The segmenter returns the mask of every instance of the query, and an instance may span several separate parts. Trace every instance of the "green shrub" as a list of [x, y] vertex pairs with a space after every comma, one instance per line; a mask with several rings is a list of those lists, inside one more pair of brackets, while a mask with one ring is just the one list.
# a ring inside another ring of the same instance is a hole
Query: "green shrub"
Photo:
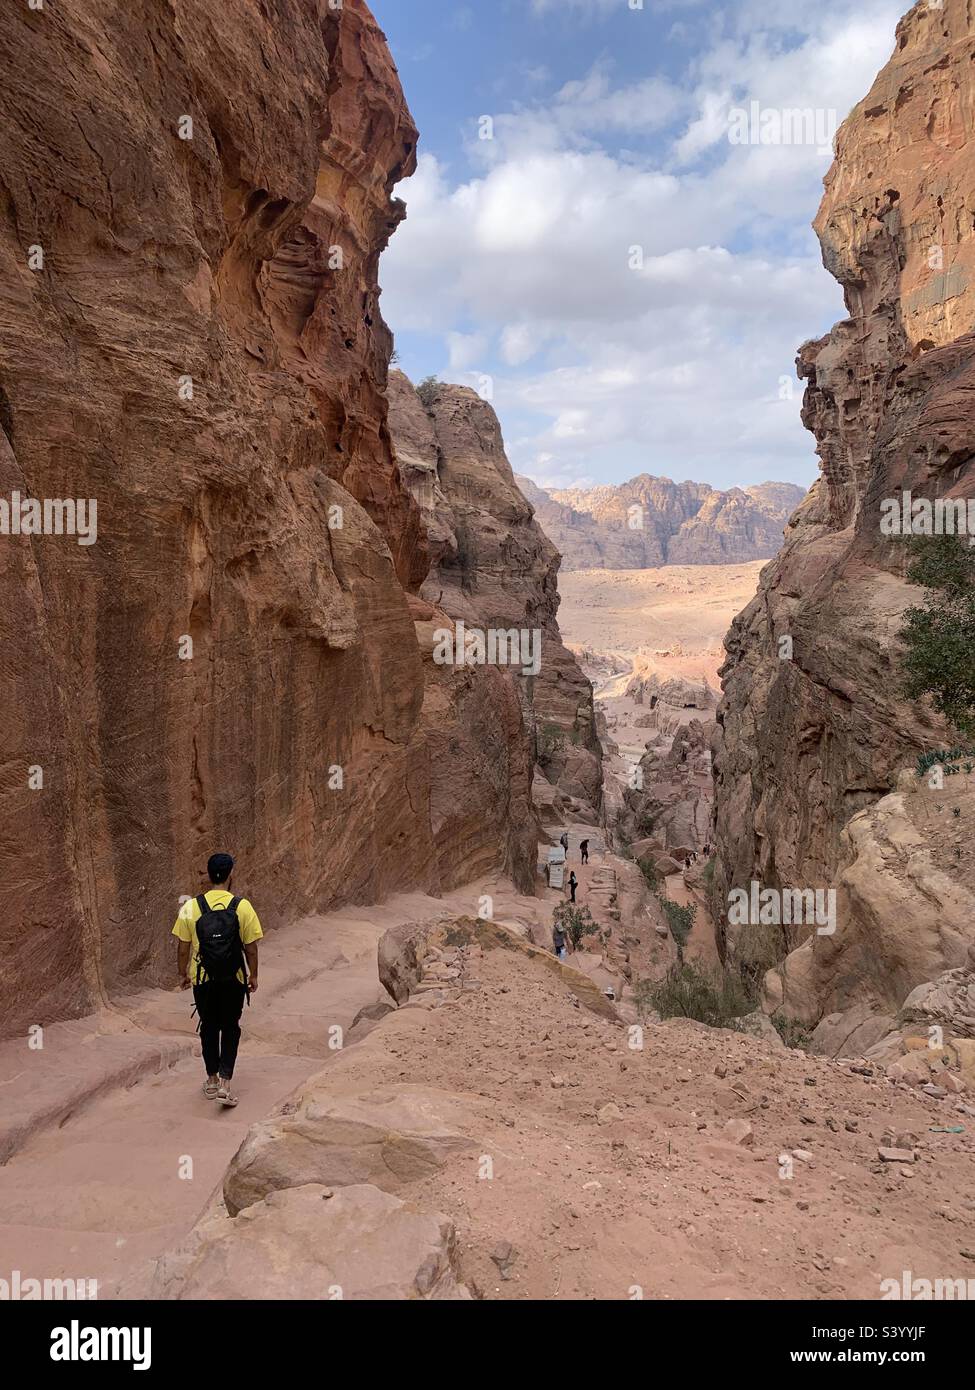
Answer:
[[682, 960], [683, 952], [693, 927], [696, 915], [696, 907], [692, 905], [682, 906], [664, 897], [659, 898], [672, 936], [677, 946], [679, 960]]
[[574, 949], [579, 951], [585, 937], [596, 934], [599, 929], [592, 917], [588, 907], [575, 905], [570, 902], [562, 902], [555, 908], [553, 925], [561, 927], [571, 942]]
[[783, 1018], [773, 1015], [771, 1020], [786, 1047], [807, 1050], [811, 1041], [811, 1030], [805, 1025], [796, 1020]]
[[718, 968], [708, 969], [692, 962], [682, 962], [672, 966], [664, 980], [657, 982], [642, 980], [637, 987], [637, 1002], [642, 1011], [655, 1010], [661, 1018], [684, 1017], [715, 1027], [726, 1027], [751, 1010], [751, 1006], [740, 981], [733, 974]]
[[969, 774], [975, 766], [972, 760], [975, 756], [975, 747], [960, 746], [949, 750], [936, 750], [917, 756], [917, 769], [918, 777], [923, 777], [937, 764], [942, 764], [945, 775], [957, 775], [961, 766]]
[[909, 609], [900, 635], [906, 649], [904, 660], [904, 692], [912, 700], [930, 696], [936, 709], [965, 735], [975, 734], [975, 548], [963, 544], [957, 536], [916, 537], [910, 542], [914, 559], [907, 574], [910, 581], [926, 589], [925, 606]]

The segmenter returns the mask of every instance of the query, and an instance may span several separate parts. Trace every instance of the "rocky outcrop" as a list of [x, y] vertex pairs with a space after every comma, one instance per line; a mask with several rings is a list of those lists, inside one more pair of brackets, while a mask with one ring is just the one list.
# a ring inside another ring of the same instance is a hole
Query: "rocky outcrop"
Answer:
[[518, 486], [505, 453], [500, 423], [491, 405], [469, 388], [439, 383], [424, 405], [404, 374], [392, 372], [389, 385], [390, 425], [401, 476], [424, 518], [433, 563], [419, 593], [433, 608], [470, 632], [537, 635], [537, 669], [518, 663], [497, 668], [520, 700], [533, 756], [547, 782], [562, 792], [567, 810], [598, 812], [601, 795], [601, 751], [596, 731], [592, 687], [573, 654], [565, 647], [557, 624], [559, 555], [543, 533]]
[[565, 570], [651, 568], [668, 564], [683, 565], [726, 564], [773, 557], [780, 546], [786, 522], [804, 498], [804, 490], [791, 484], [767, 483], [744, 489], [716, 490], [707, 485], [642, 475], [622, 485], [546, 491], [523, 477], [517, 481], [536, 511], [541, 526], [562, 555]]
[[712, 802], [710, 727], [696, 718], [678, 727], [672, 739], [660, 747], [649, 747], [640, 762], [639, 787], [630, 786], [625, 792], [618, 829], [639, 862], [651, 864], [659, 875], [677, 872], [692, 852], [700, 853], [709, 842]]
[[217, 1212], [197, 1225], [183, 1243], [159, 1260], [143, 1297], [154, 1300], [197, 1300], [237, 1302], [253, 1297], [257, 1285], [262, 1300], [442, 1301], [470, 1298], [470, 1293], [457, 1279], [458, 1252], [454, 1224], [440, 1213], [427, 1212], [367, 1183], [334, 1190], [317, 1183], [274, 1192], [233, 1219]]
[[[841, 128], [816, 225], [825, 263], [844, 288], [849, 317], [799, 353], [798, 370], [807, 383], [803, 419], [816, 436], [823, 474], [790, 525], [783, 551], [763, 573], [759, 595], [731, 628], [715, 750], [716, 837], [715, 910], [723, 921], [729, 888], [757, 881], [772, 887], [838, 887], [838, 931], [805, 941], [771, 980], [767, 1005], [812, 1021], [867, 1004], [881, 1014], [895, 1012], [911, 989], [957, 963], [975, 929], [956, 873], [932, 869], [936, 838], [948, 824], [923, 783], [908, 799], [893, 794], [920, 751], [950, 745], [950, 734], [928, 709], [903, 697], [897, 638], [905, 610], [921, 597], [906, 581], [907, 555], [903, 539], [881, 535], [881, 502], [907, 491], [928, 498], [971, 495], [975, 477], [971, 443], [975, 350], [975, 240], [971, 235], [975, 169], [970, 138], [975, 35], [968, 5], [946, 0], [943, 6], [916, 5], [898, 26], [894, 56]], [[960, 805], [960, 823], [971, 827], [970, 812]]]
[[[975, 866], [971, 830], [975, 823], [975, 789], [964, 774], [939, 792], [905, 772], [900, 789], [854, 817], [843, 832], [842, 846], [847, 863], [838, 875], [837, 931], [829, 937], [813, 936], [789, 954], [780, 969], [770, 972], [766, 980], [765, 1007], [812, 1025], [829, 1016], [814, 1037], [815, 1044], [830, 1053], [871, 1017], [889, 1021], [905, 1009], [908, 1021], [916, 1020], [909, 1007], [939, 977], [965, 966], [975, 942]], [[975, 1035], [975, 1023], [966, 1000], [940, 1019], [959, 1033]], [[872, 1044], [887, 1028], [868, 1040]]]
[[634, 673], [625, 688], [625, 695], [647, 711], [636, 719], [636, 726], [670, 736], [676, 733], [678, 729], [695, 719], [712, 723], [718, 702], [716, 694], [705, 680], [691, 680], [680, 677], [661, 677], [658, 672], [650, 671], [638, 658], [634, 667]]
[[414, 166], [416, 133], [383, 37], [362, 0], [334, 7], [303, 0], [155, 6], [136, 0], [127, 6], [5, 7], [0, 25], [9, 78], [0, 97], [0, 265], [6, 290], [0, 305], [0, 496], [92, 499], [98, 510], [94, 544], [58, 533], [0, 537], [5, 704], [0, 808], [6, 828], [0, 858], [7, 893], [0, 977], [5, 1031], [80, 1013], [133, 985], [172, 980], [170, 927], [181, 894], [197, 892], [206, 856], [219, 845], [238, 856], [237, 886], [258, 902], [266, 922], [345, 900], [372, 900], [404, 885], [437, 891], [489, 866], [506, 868], [527, 888], [535, 873], [530, 761], [519, 700], [498, 672], [479, 679], [435, 667], [423, 642], [432, 607], [413, 599], [445, 541], [393, 461], [384, 392], [391, 340], [379, 311], [378, 258], [405, 211], [391, 190]]
[[231, 1217], [265, 1199], [273, 1192], [313, 1184], [342, 1187], [366, 1184], [397, 1193], [441, 1166], [450, 1154], [472, 1148], [475, 1142], [450, 1125], [451, 1097], [420, 1088], [403, 1087], [361, 1096], [335, 1099], [330, 1095], [326, 1078], [321, 1077], [274, 1115], [252, 1127], [224, 1176], [223, 1199]]

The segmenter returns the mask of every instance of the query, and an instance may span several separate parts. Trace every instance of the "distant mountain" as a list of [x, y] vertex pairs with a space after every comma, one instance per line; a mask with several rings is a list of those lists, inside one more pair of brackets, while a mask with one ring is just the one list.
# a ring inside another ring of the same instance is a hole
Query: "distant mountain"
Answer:
[[547, 491], [522, 476], [516, 480], [524, 495], [533, 506], [541, 527], [563, 555], [563, 569], [644, 569], [669, 564], [686, 565], [732, 563], [771, 558], [780, 549], [786, 524], [806, 493], [796, 485], [772, 482], [722, 492], [696, 482], [679, 483], [645, 474], [621, 485]]

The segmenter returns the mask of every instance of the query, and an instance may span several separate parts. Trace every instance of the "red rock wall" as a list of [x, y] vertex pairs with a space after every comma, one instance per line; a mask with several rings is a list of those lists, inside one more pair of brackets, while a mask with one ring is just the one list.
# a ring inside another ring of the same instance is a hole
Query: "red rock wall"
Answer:
[[[724, 911], [728, 888], [757, 879], [768, 885], [810, 887], [835, 884], [847, 851], [841, 834], [852, 816], [885, 795], [922, 749], [941, 746], [951, 736], [925, 706], [904, 700], [898, 640], [905, 610], [922, 597], [905, 579], [908, 557], [904, 542], [880, 534], [880, 502], [908, 488], [917, 496], [972, 496], [975, 490], [972, 442], [975, 377], [975, 156], [973, 152], [975, 21], [965, 0], [946, 0], [942, 9], [918, 4], [899, 24], [894, 55], [842, 127], [816, 225], [826, 265], [843, 285], [849, 315], [823, 339], [801, 348], [798, 366], [807, 384], [803, 419], [816, 437], [823, 475], [793, 519], [783, 550], [763, 573], [759, 594], [731, 628], [715, 756], [717, 865], [714, 877], [716, 911]], [[786, 636], [794, 642], [792, 659], [781, 659], [779, 643]], [[837, 940], [819, 939], [816, 950], [838, 950]]]
[[[424, 517], [432, 564], [420, 596], [452, 618], [479, 630], [527, 630], [541, 634], [539, 674], [527, 677], [505, 672], [521, 703], [533, 761], [537, 756], [546, 778], [596, 815], [602, 799], [601, 750], [596, 732], [592, 688], [573, 654], [564, 645], [558, 625], [560, 556], [542, 529], [515, 478], [505, 451], [500, 421], [493, 407], [470, 388], [439, 383], [426, 410], [405, 375], [395, 371], [389, 376], [390, 420], [399, 468]], [[558, 751], [542, 756], [554, 742]]]
[[[207, 854], [219, 846], [239, 856], [238, 880], [272, 926], [298, 911], [443, 882], [431, 815], [432, 756], [423, 719], [425, 673], [407, 593], [421, 584], [429, 564], [422, 518], [392, 460], [383, 395], [391, 340], [378, 308], [378, 256], [404, 213], [391, 188], [414, 167], [416, 133], [383, 37], [361, 0], [334, 11], [324, 0], [61, 0], [41, 11], [5, 4], [0, 26], [0, 495], [97, 498], [98, 543], [82, 548], [69, 537], [0, 538], [0, 654], [5, 714], [0, 763], [0, 873], [6, 892], [0, 932], [0, 1025], [5, 1033], [82, 1011], [135, 984], [173, 980], [170, 926], [181, 894], [198, 891]], [[471, 836], [470, 863], [507, 862], [494, 824]], [[44, 247], [44, 270], [28, 269], [30, 246]], [[193, 116], [193, 139], [178, 138], [180, 116]], [[29, 768], [43, 768], [43, 789], [28, 789]], [[343, 768], [344, 790], [329, 788], [332, 767]], [[192, 400], [179, 398], [184, 377], [192, 376]]]

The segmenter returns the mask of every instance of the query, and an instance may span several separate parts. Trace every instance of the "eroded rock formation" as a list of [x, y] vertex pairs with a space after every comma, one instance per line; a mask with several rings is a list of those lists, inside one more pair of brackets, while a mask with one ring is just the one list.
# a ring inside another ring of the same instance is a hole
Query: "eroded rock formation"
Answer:
[[911, 808], [893, 793], [921, 750], [951, 745], [951, 736], [925, 706], [903, 697], [897, 637], [905, 611], [922, 597], [905, 579], [908, 557], [904, 539], [880, 534], [881, 502], [907, 491], [930, 498], [971, 495], [974, 482], [971, 397], [975, 379], [975, 238], [972, 234], [975, 172], [971, 141], [975, 44], [970, 7], [960, 0], [945, 0], [944, 6], [916, 5], [898, 26], [895, 53], [841, 129], [816, 225], [825, 263], [844, 288], [849, 317], [799, 352], [798, 369], [807, 384], [803, 419], [816, 436], [823, 474], [791, 523], [784, 548], [763, 574], [759, 594], [731, 630], [715, 753], [717, 862], [714, 875], [716, 913], [723, 918], [729, 888], [755, 880], [775, 887], [839, 886], [838, 931], [808, 941], [771, 980], [767, 1005], [810, 1021], [865, 1003], [889, 1014], [921, 982], [961, 963], [973, 926], [968, 892], [945, 871], [932, 873], [929, 851], [948, 821], [920, 787]]
[[[390, 425], [401, 474], [424, 518], [433, 563], [420, 592], [436, 612], [463, 623], [468, 631], [539, 634], [537, 674], [527, 674], [517, 664], [502, 669], [520, 699], [534, 754], [544, 781], [561, 793], [557, 816], [568, 810], [597, 814], [601, 797], [601, 752], [595, 726], [592, 685], [563, 641], [557, 624], [559, 555], [538, 524], [515, 479], [504, 448], [500, 422], [491, 405], [469, 388], [440, 383], [425, 406], [404, 374], [392, 372], [389, 385]], [[548, 795], [540, 786], [535, 797], [544, 808]]]
[[523, 477], [517, 481], [537, 513], [540, 524], [562, 555], [565, 570], [651, 568], [667, 564], [727, 564], [772, 557], [781, 545], [784, 526], [804, 496], [803, 489], [786, 483], [767, 483], [747, 488], [718, 491], [705, 484], [681, 483], [644, 474], [622, 485], [546, 491]]

